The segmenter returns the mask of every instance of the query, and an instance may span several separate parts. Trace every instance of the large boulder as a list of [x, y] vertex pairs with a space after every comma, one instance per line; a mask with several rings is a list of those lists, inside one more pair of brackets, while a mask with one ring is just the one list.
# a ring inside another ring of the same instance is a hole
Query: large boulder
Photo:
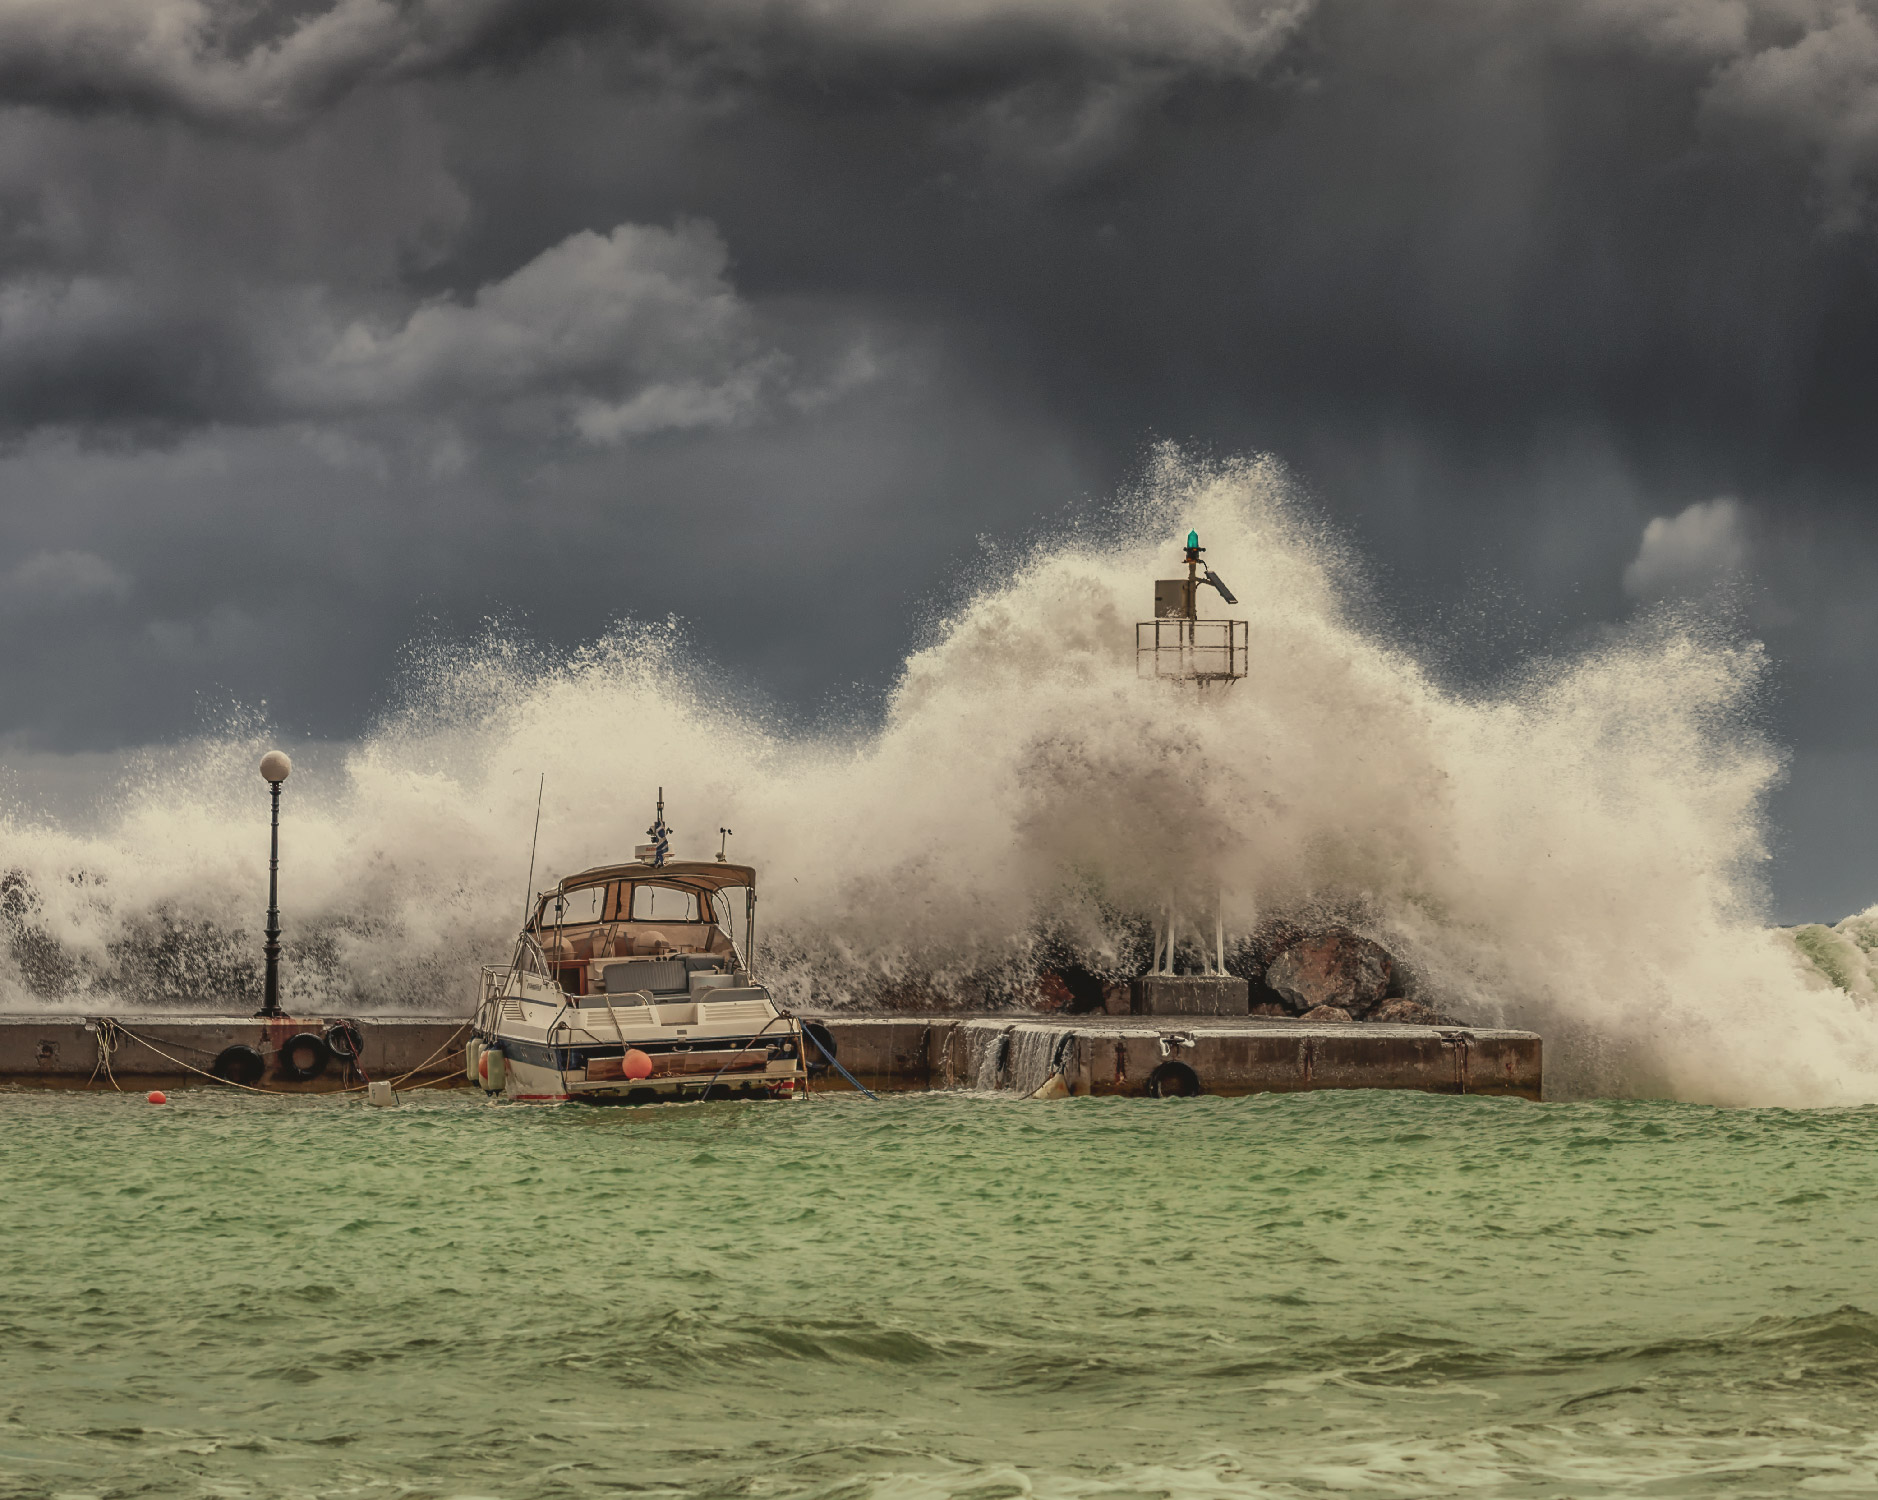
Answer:
[[1389, 953], [1374, 941], [1347, 933], [1332, 933], [1303, 938], [1291, 944], [1272, 961], [1265, 974], [1265, 984], [1300, 1014], [1325, 1006], [1343, 1009], [1360, 1021], [1385, 1002], [1395, 978], [1394, 963]]

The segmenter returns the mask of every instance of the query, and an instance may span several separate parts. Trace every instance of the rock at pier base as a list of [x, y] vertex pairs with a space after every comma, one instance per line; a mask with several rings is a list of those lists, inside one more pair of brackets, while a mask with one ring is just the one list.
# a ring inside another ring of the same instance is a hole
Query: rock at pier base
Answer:
[[1368, 1018], [1374, 1021], [1424, 1025], [1441, 1025], [1441, 1019], [1433, 1009], [1414, 1001], [1400, 998], [1386, 1001]]
[[1319, 1005], [1304, 1013], [1299, 1019], [1308, 1022], [1344, 1024], [1354, 1024], [1355, 1018], [1348, 1010], [1341, 1007], [1326, 1005]]
[[1130, 987], [1132, 1012], [1137, 1015], [1221, 1015], [1244, 1016], [1250, 1013], [1249, 985], [1246, 980], [1228, 975], [1192, 975], [1184, 976], [1148, 975], [1135, 980]]
[[1340, 1008], [1360, 1020], [1385, 1001], [1395, 977], [1393, 960], [1386, 950], [1371, 940], [1346, 933], [1331, 933], [1296, 941], [1276, 957], [1265, 971], [1265, 984], [1296, 1011], [1307, 1014], [1320, 1007]]

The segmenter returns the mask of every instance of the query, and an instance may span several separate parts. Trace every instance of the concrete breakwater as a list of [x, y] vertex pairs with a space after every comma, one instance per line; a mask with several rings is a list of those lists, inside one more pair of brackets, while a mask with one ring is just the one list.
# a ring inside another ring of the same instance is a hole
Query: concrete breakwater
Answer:
[[838, 1056], [859, 1081], [876, 1090], [962, 1089], [1031, 1095], [1059, 1081], [1065, 1094], [1166, 1096], [1374, 1088], [1541, 1097], [1542, 1041], [1535, 1033], [1516, 1030], [1375, 1023], [1357, 1026], [1236, 1017], [1083, 1017], [1055, 1020], [976, 1017], [831, 1017], [824, 1018], [839, 1043]]
[[289, 1019], [147, 1012], [91, 1017], [72, 1014], [0, 1016], [0, 1084], [58, 1088], [130, 1086], [233, 1085], [273, 1092], [329, 1092], [362, 1085], [361, 1080], [407, 1076], [412, 1085], [463, 1078], [463, 1044], [470, 1034], [468, 1018], [407, 1016]]
[[[1359, 1026], [1242, 1017], [1160, 1016], [1043, 1018], [804, 1015], [824, 1027], [844, 1067], [875, 1092], [945, 1089], [1031, 1094], [1164, 1096], [1374, 1088], [1541, 1097], [1543, 1044], [1535, 1033], [1501, 1029], [1367, 1023]], [[462, 1078], [465, 1018], [400, 1016], [266, 1021], [255, 1018], [144, 1013], [109, 1018], [66, 1015], [0, 1017], [0, 1084], [61, 1088], [217, 1085], [207, 1074], [232, 1071], [230, 1058], [253, 1071], [225, 1080], [272, 1092], [329, 1092], [360, 1085], [360, 1077], [403, 1079], [403, 1086], [449, 1086]], [[818, 1090], [849, 1087], [831, 1070], [814, 1084]]]

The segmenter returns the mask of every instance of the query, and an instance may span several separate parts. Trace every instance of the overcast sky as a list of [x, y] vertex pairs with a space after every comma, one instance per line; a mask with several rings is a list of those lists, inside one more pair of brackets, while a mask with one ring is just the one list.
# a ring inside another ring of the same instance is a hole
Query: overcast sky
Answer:
[[1794, 752], [1776, 876], [1783, 915], [1834, 918], [1878, 898], [1878, 528], [1878, 3], [1844, 0], [362, 0], [9, 0], [0, 17], [0, 762], [96, 777], [120, 749], [191, 734], [231, 706], [260, 704], [289, 735], [344, 740], [384, 706], [407, 642], [474, 634], [492, 616], [552, 647], [592, 639], [617, 617], [680, 614], [741, 679], [808, 715], [884, 683], [928, 612], [977, 558], [1112, 494], [1160, 438], [1221, 454], [1272, 451], [1375, 566], [1380, 607], [1458, 678], [1483, 679], [1528, 652], [1578, 643], [1664, 597], [1729, 598], [1777, 661], [1773, 727]]

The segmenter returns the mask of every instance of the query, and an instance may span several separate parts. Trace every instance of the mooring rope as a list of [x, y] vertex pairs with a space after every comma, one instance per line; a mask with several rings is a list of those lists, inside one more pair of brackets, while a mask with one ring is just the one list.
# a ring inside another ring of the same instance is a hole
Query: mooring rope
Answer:
[[453, 1045], [474, 1023], [466, 1020], [447, 1039], [424, 1060], [392, 1082], [394, 1089], [401, 1083], [415, 1075]]
[[880, 1102], [877, 1095], [860, 1083], [839, 1061], [834, 1054], [824, 1047], [805, 1023], [801, 1029], [801, 1034], [808, 1039], [835, 1069], [857, 1090], [876, 1102]]
[[250, 1092], [265, 1094], [284, 1094], [290, 1091], [261, 1088], [242, 1084], [196, 1067], [165, 1052], [153, 1042], [114, 1022], [100, 1022], [100, 1026], [109, 1025], [126, 1037], [137, 1042], [159, 1057], [177, 1066], [222, 1085]]
[[[220, 1085], [250, 1093], [285, 1096], [308, 1092], [247, 1085], [218, 1075], [174, 1056], [151, 1040], [108, 1018], [100, 1018], [97, 1024], [98, 1059], [85, 1087], [89, 1088], [101, 1069], [117, 1091], [123, 1091], [112, 1073], [111, 1059], [123, 1039], [134, 1041], [168, 1063]], [[394, 1089], [409, 1082], [454, 1045], [473, 1022], [465, 1022], [419, 1063], [390, 1082]], [[859, 1082], [818, 1039], [806, 1024], [798, 1030], [853, 1088], [878, 1103], [878, 1096]], [[705, 1100], [736, 1058], [749, 1051], [778, 1021], [797, 1019], [786, 1012], [774, 1017], [715, 1073], [703, 1089]], [[412, 1089], [433, 1086], [454, 1078], [455, 1072], [446, 1072], [411, 1085]], [[366, 1084], [343, 1087], [330, 1092], [351, 1093], [364, 1091]], [[808, 1093], [805, 1067], [804, 1092]]]
[[[110, 1071], [110, 1054], [116, 1050], [119, 1035], [133, 1040], [171, 1064], [221, 1085], [252, 1093], [282, 1096], [296, 1095], [307, 1091], [266, 1088], [239, 1083], [195, 1066], [169, 1054], [150, 1040], [111, 1020], [103, 1019], [99, 1021], [100, 1060], [113, 1084], [120, 1089]], [[470, 1023], [466, 1022], [424, 1060], [393, 1081], [394, 1089], [419, 1073], [452, 1045]], [[445, 1073], [421, 1082], [413, 1087], [423, 1087], [454, 1077], [454, 1073]], [[356, 1085], [325, 1092], [354, 1093], [363, 1091], [369, 1085]], [[107, 1044], [106, 1038], [107, 1027], [111, 1034]], [[98, 1071], [94, 1066], [93, 1079]]]
[[94, 1067], [85, 1087], [89, 1090], [101, 1067], [115, 1091], [124, 1092], [112, 1073], [111, 1058], [117, 1047], [117, 1024], [108, 1018], [100, 1018], [96, 1024], [97, 1057]]
[[[369, 1088], [370, 1080], [362, 1061], [364, 1037], [358, 1022], [352, 1018], [342, 1018], [327, 1032], [327, 1045], [329, 1049], [345, 1059], [345, 1074], [348, 1079], [355, 1070], [362, 1084]], [[347, 1041], [344, 1051], [335, 1046], [332, 1038], [342, 1033]], [[352, 1091], [349, 1086], [346, 1091]]]
[[[702, 1098], [708, 1102], [711, 1090], [736, 1059], [752, 1049], [767, 1031], [780, 1020], [789, 1019], [787, 1015], [780, 1014], [771, 1018], [759, 1032], [736, 1051], [731, 1056], [705, 1086]], [[806, 1066], [804, 1072], [804, 1083], [806, 1092]]]

